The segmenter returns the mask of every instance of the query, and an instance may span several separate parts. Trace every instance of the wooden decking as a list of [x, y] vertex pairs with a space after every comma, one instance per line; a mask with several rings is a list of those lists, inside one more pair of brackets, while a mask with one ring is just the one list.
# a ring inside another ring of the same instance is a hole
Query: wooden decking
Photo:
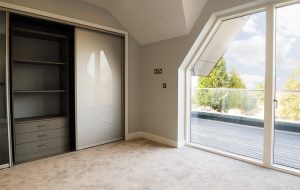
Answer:
[[[237, 154], [245, 156], [256, 159], [262, 160], [263, 154], [263, 128], [249, 126], [245, 125], [235, 124], [223, 122], [192, 117], [191, 122], [191, 142], [215, 148]], [[300, 169], [300, 133], [295, 133], [283, 131], [275, 131], [274, 156], [274, 163], [294, 168]]]

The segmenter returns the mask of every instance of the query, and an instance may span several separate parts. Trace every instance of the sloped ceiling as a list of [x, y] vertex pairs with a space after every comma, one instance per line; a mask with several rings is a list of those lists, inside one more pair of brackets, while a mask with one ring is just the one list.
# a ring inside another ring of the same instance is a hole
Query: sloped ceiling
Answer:
[[191, 31], [207, 0], [81, 0], [88, 3], [105, 8], [123, 25], [138, 42], [142, 45], [186, 35]]

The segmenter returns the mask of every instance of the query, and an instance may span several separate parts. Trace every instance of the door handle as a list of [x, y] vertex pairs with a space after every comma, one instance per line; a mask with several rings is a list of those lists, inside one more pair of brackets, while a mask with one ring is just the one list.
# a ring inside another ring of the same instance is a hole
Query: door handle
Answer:
[[276, 110], [278, 107], [278, 100], [276, 99], [274, 99], [274, 106]]

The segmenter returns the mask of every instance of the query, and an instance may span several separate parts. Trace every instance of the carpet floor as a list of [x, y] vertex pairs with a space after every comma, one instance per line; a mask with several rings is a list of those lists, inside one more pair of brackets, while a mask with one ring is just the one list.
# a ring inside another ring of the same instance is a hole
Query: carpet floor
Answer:
[[158, 190], [162, 189], [175, 190], [179, 189], [192, 190], [300, 190], [300, 177], [290, 175], [217, 155], [188, 147], [184, 147], [179, 149], [171, 148], [143, 139], [129, 141], [122, 141], [92, 148], [39, 160], [18, 165], [14, 167], [0, 171], [0, 189], [3, 190], [9, 189], [14, 190], [29, 189], [40, 190], [48, 189], [59, 190], [77, 189], [88, 190], [112, 190], [116, 189], [125, 190]]

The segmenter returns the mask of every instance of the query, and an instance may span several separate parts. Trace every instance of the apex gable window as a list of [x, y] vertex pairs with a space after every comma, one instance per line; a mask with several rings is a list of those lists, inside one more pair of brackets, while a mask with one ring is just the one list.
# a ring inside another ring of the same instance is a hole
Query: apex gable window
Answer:
[[296, 174], [300, 174], [300, 69], [300, 59], [299, 55], [300, 39], [299, 27], [300, 23], [300, 4], [292, 2], [286, 2], [282, 4], [269, 4], [248, 12], [244, 12], [229, 17], [217, 19], [206, 38], [202, 43], [188, 70], [189, 80], [187, 84], [190, 89], [187, 93], [190, 107], [187, 120], [187, 144], [196, 147], [268, 167], [286, 171]]
[[264, 101], [265, 43], [265, 12], [259, 12], [250, 15], [242, 16], [222, 21], [209, 43], [193, 68], [194, 74], [191, 79], [192, 81], [191, 133], [191, 142], [248, 157], [258, 160], [263, 160], [264, 108]]

